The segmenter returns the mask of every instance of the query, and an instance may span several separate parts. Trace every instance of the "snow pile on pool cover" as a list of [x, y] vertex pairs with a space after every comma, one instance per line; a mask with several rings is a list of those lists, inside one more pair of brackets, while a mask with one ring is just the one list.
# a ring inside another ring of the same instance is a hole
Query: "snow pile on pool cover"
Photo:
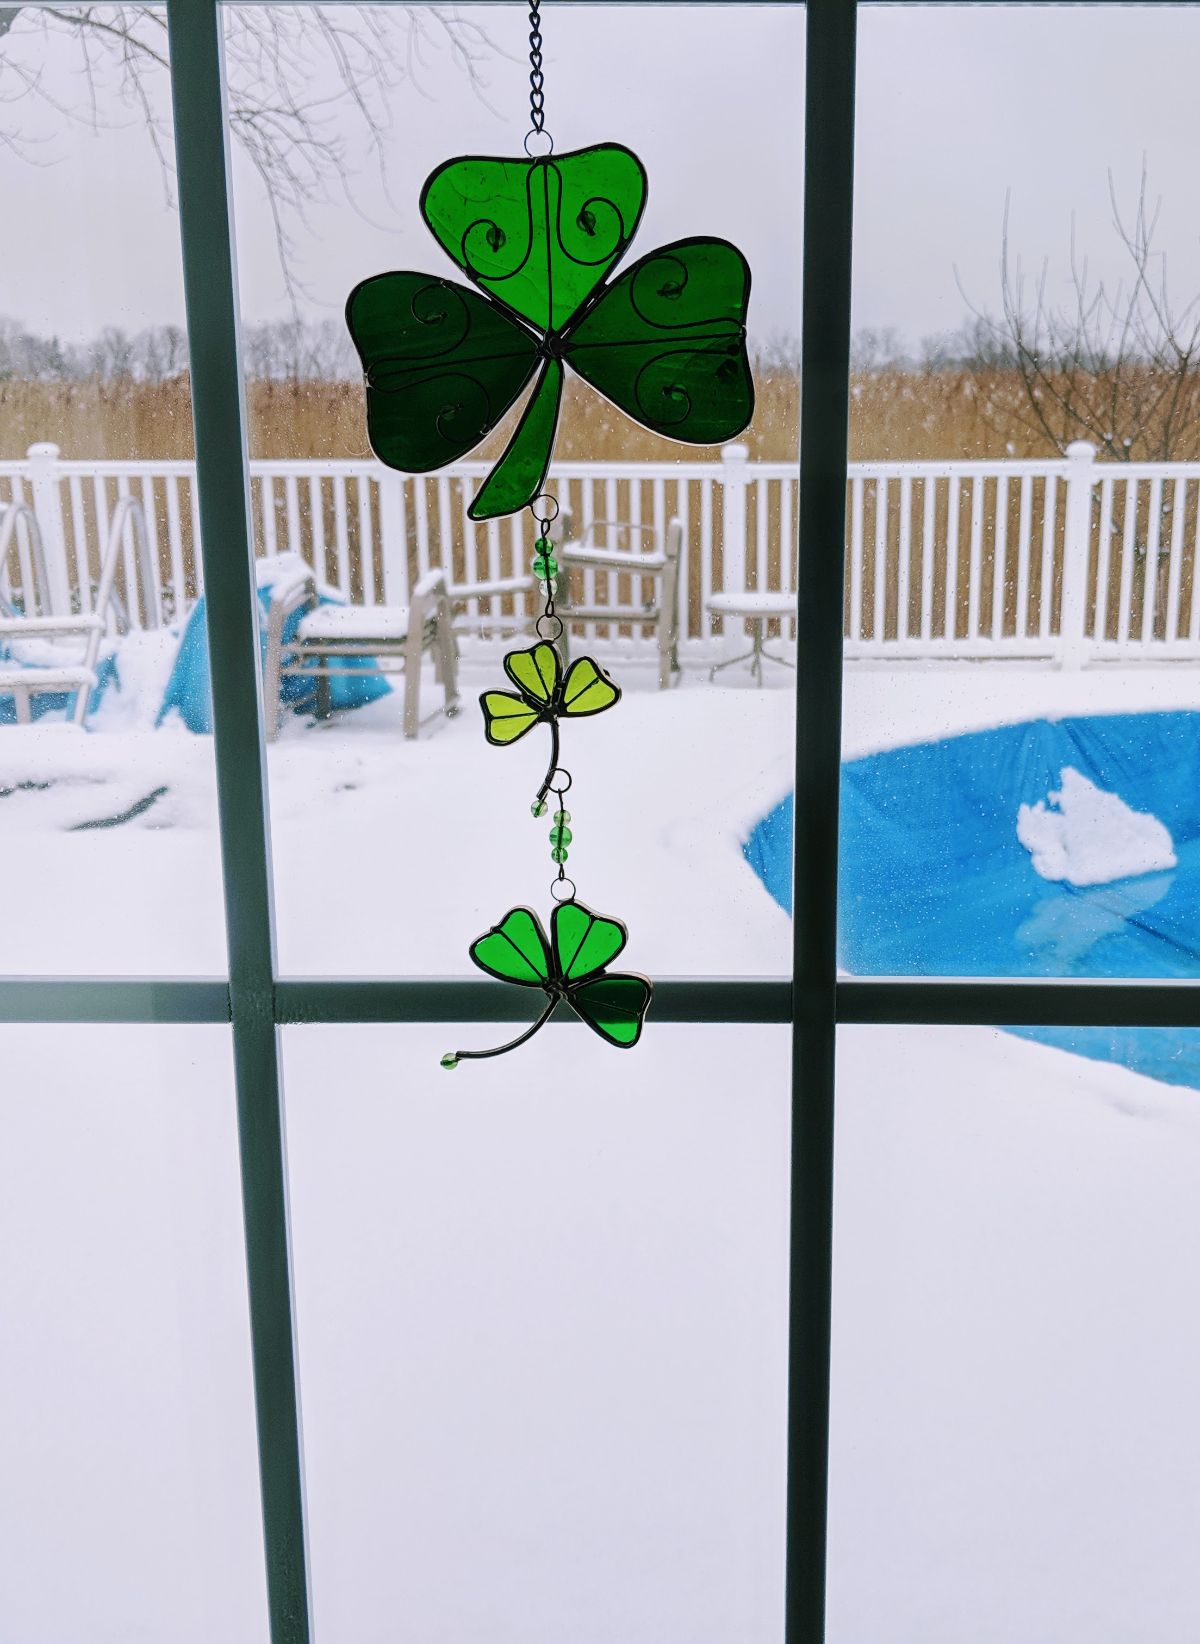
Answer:
[[1104, 791], [1072, 766], [1062, 769], [1060, 788], [1033, 805], [1019, 805], [1016, 835], [1031, 855], [1033, 868], [1043, 879], [1081, 886], [1101, 884], [1176, 867], [1177, 861], [1169, 831], [1154, 815], [1132, 809], [1118, 794]]

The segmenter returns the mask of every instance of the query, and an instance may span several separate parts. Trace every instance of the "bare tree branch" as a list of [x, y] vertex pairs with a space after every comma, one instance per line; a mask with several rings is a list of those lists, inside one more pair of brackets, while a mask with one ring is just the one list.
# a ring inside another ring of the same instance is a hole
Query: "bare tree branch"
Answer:
[[[445, 51], [474, 94], [486, 99], [485, 65], [495, 49], [482, 26], [443, 6], [227, 7], [226, 76], [230, 131], [262, 182], [268, 197], [283, 278], [293, 304], [304, 288], [297, 272], [297, 231], [305, 228], [311, 206], [338, 197], [360, 211], [352, 155], [365, 144], [386, 190], [385, 149], [396, 93], [403, 87], [425, 95], [420, 79], [438, 50]], [[0, 143], [36, 160], [36, 146], [22, 129], [19, 116], [22, 103], [40, 104], [94, 129], [124, 123], [124, 112], [145, 129], [159, 161], [168, 199], [173, 195], [172, 141], [166, 92], [167, 30], [162, 8], [114, 3], [59, 11], [13, 5], [0, 10]], [[66, 36], [75, 48], [75, 69], [85, 88], [84, 98], [56, 98], [44, 79], [45, 41]]]
[[1088, 439], [1112, 460], [1170, 460], [1200, 456], [1200, 296], [1177, 309], [1169, 291], [1165, 259], [1154, 249], [1162, 201], [1150, 202], [1148, 173], [1143, 165], [1135, 209], [1128, 217], [1122, 210], [1111, 174], [1108, 179], [1113, 228], [1130, 267], [1129, 280], [1112, 287], [1092, 277], [1087, 258], [1080, 255], [1072, 220], [1069, 247], [1070, 299], [1055, 305], [1047, 298], [1047, 263], [1030, 293], [1019, 262], [1010, 256], [1009, 203], [1006, 199], [1001, 238], [999, 314], [993, 315], [970, 306], [976, 318], [1012, 356], [1020, 388], [1021, 405], [997, 401], [991, 410], [997, 426], [1032, 427], [1061, 451], [1073, 440]]

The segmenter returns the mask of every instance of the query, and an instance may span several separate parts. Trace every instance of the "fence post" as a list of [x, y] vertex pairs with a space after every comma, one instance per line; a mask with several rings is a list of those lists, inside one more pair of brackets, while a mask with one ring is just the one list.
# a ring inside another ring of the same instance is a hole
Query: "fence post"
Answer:
[[748, 465], [749, 450], [744, 444], [733, 444], [723, 448], [719, 482], [722, 488], [723, 552], [722, 591], [728, 594], [740, 594], [746, 591], [746, 553]]
[[[48, 587], [46, 593], [52, 615], [65, 615], [71, 613], [71, 591], [61, 497], [59, 468], [60, 448], [53, 442], [38, 442], [27, 448], [33, 511], [37, 519], [45, 551]], [[80, 589], [81, 607], [88, 591]]]
[[[379, 472], [379, 525], [384, 604], [407, 605], [410, 597], [408, 555], [408, 546], [404, 524], [403, 489], [407, 477], [398, 471], [381, 468]], [[369, 603], [373, 596], [369, 590], [364, 589], [364, 597]]]
[[1091, 536], [1092, 497], [1095, 480], [1095, 446], [1085, 441], [1076, 441], [1067, 446], [1065, 455], [1068, 463], [1065, 515], [1060, 627], [1060, 667], [1079, 668], [1087, 662], [1090, 648], [1087, 632], [1087, 591]]

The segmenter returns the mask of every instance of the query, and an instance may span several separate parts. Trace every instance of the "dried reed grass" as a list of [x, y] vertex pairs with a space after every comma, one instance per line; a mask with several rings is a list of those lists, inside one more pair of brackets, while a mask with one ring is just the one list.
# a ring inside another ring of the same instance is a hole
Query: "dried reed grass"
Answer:
[[[1010, 373], [943, 373], [923, 375], [888, 372], [857, 375], [852, 384], [850, 451], [851, 459], [961, 459], [1056, 455], [1049, 442], [1022, 430], [1005, 411], [1019, 389]], [[187, 459], [193, 452], [188, 379], [180, 377], [161, 384], [83, 380], [56, 382], [0, 380], [0, 458], [19, 458], [36, 441], [54, 441], [68, 458]], [[361, 388], [356, 383], [263, 381], [248, 384], [251, 454], [278, 459], [346, 459], [368, 455]], [[675, 461], [685, 448], [638, 428], [578, 380], [567, 386], [557, 453], [567, 460]], [[794, 374], [776, 372], [758, 377], [756, 416], [744, 439], [754, 458], [783, 461], [795, 458], [798, 433], [798, 385]], [[485, 456], [498, 452], [515, 419], [511, 415], [483, 449]], [[698, 460], [718, 455], [715, 449], [688, 447], [685, 454]]]

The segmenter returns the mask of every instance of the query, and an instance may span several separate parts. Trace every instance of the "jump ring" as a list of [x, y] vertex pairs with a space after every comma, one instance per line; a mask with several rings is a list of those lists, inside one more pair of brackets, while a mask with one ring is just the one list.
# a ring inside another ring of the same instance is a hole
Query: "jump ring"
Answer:
[[[560, 639], [564, 632], [563, 620], [556, 615], [541, 614], [535, 624], [535, 631], [538, 638], [549, 643], [553, 643]], [[543, 631], [543, 622], [552, 626], [549, 631]]]
[[573, 780], [570, 771], [556, 765], [547, 783], [547, 788], [551, 791], [564, 795], [571, 788]]
[[[531, 129], [524, 138], [523, 144], [526, 155], [531, 158], [548, 158], [554, 152], [554, 140], [550, 133], [543, 130]], [[549, 146], [535, 153], [530, 147], [531, 139], [542, 138]]]
[[[576, 887], [574, 881], [565, 876], [551, 881], [551, 896], [556, 902], [563, 903], [575, 900], [576, 894]], [[564, 889], [560, 895], [560, 887], [569, 887], [569, 891]]]
[[[536, 520], [552, 523], [558, 516], [560, 509], [558, 499], [551, 493], [541, 492], [528, 505]], [[553, 512], [548, 511], [552, 506]]]

